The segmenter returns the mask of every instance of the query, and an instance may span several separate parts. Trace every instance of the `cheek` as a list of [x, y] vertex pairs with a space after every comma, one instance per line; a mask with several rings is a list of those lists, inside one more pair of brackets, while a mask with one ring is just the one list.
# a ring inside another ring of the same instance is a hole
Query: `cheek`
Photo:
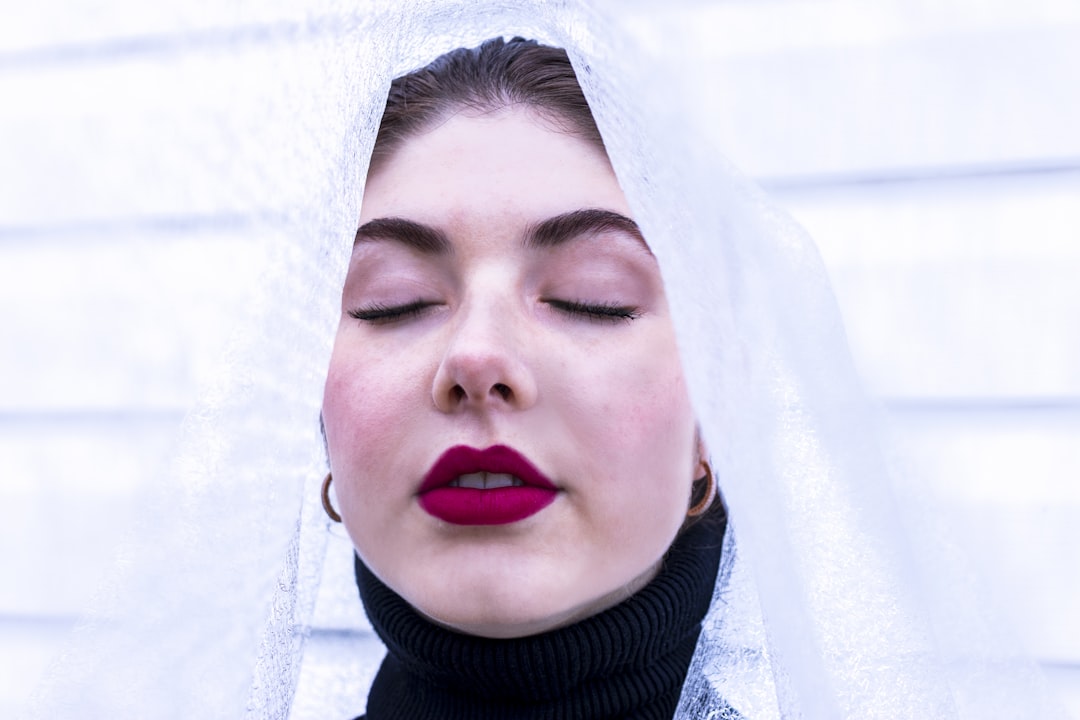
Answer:
[[[679, 518], [687, 507], [694, 468], [694, 417], [673, 339], [663, 337], [643, 344], [637, 353], [626, 352], [598, 366], [587, 380], [591, 402], [583, 402], [576, 414], [577, 429], [583, 451], [591, 456], [595, 477], [602, 478], [604, 495], [616, 499], [620, 514], [640, 521], [650, 517]], [[656, 352], [658, 348], [669, 347], [668, 352]]]
[[598, 474], [604, 481], [589, 510], [597, 526], [605, 528], [607, 563], [621, 568], [625, 577], [635, 577], [661, 557], [670, 545], [684, 521], [689, 506], [694, 462], [694, 419], [680, 374], [676, 373], [663, 377], [651, 376], [651, 382], [638, 385], [633, 396], [625, 398], [612, 412], [612, 422], [606, 427], [604, 438], [595, 441], [606, 448], [606, 457], [597, 457], [602, 464]]
[[417, 406], [418, 370], [400, 361], [385, 361], [386, 353], [361, 352], [339, 339], [335, 346], [328, 371], [323, 403], [323, 417], [337, 493], [343, 503], [348, 503], [364, 484], [371, 485], [372, 479], [385, 476], [380, 465], [393, 457], [400, 434], [394, 430], [409, 422], [410, 415]]
[[377, 419], [380, 413], [381, 390], [387, 386], [372, 376], [372, 368], [335, 346], [328, 372], [323, 401], [323, 416], [332, 464], [337, 465], [347, 461], [345, 450], [370, 437], [371, 430], [377, 430]]
[[[608, 430], [624, 438], [625, 445], [642, 453], [650, 452], [669, 458], [674, 454], [689, 458], [693, 452], [692, 436], [694, 417], [673, 339], [663, 343], [648, 343], [637, 353], [626, 353], [608, 363], [592, 379], [590, 384], [603, 407]], [[670, 343], [668, 352], [657, 352], [656, 347], [664, 347]]]
[[[694, 452], [694, 417], [680, 372], [676, 370], [664, 376], [653, 375], [651, 384], [639, 385], [639, 392], [622, 409], [622, 420], [616, 426], [626, 452], [624, 458], [624, 482], [646, 486], [637, 488], [637, 492], [659, 498], [676, 498], [676, 504], [681, 504], [684, 485], [687, 492], [692, 479]], [[648, 468], [648, 476], [634, 470]]]
[[395, 483], [406, 475], [396, 464], [404, 455], [400, 428], [411, 422], [417, 407], [417, 369], [409, 367], [399, 359], [395, 362], [383, 360], [389, 353], [368, 352], [372, 347], [357, 347], [339, 338], [332, 355], [324, 391], [323, 417], [338, 509], [354, 545], [370, 563], [372, 553], [386, 552], [380, 538], [388, 537], [397, 519], [405, 515], [409, 498]]

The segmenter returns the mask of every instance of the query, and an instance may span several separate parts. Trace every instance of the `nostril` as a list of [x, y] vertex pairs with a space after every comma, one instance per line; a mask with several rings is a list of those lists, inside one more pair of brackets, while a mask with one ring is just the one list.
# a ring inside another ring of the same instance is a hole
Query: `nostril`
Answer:
[[460, 385], [456, 385], [452, 388], [451, 393], [453, 394], [455, 401], [459, 402], [464, 400], [467, 396], [466, 391]]
[[493, 388], [502, 398], [505, 401], [510, 399], [512, 392], [510, 388], [506, 385], [502, 383], [497, 383]]

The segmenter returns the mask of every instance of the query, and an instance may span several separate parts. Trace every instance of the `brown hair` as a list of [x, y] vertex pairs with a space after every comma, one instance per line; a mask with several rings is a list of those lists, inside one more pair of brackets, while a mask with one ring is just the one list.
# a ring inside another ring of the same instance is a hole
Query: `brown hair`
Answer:
[[560, 130], [576, 135], [603, 150], [605, 146], [565, 50], [541, 45], [534, 41], [516, 37], [508, 41], [498, 38], [486, 41], [477, 48], [461, 48], [442, 55], [427, 66], [393, 80], [371, 158], [371, 168], [375, 167], [395, 152], [405, 140], [427, 130], [457, 111], [489, 112], [517, 105], [527, 106]]

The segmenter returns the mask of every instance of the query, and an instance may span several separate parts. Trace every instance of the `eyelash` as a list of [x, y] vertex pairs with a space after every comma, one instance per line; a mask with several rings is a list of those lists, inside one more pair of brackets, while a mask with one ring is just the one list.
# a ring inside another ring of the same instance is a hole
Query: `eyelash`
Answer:
[[640, 317], [641, 313], [639, 309], [628, 306], [624, 306], [608, 303], [590, 303], [579, 301], [574, 301], [550, 299], [543, 299], [545, 303], [557, 310], [568, 315], [582, 317], [595, 322], [607, 322], [614, 323], [631, 321]]
[[[590, 303], [586, 302], [554, 299], [543, 299], [542, 301], [556, 310], [569, 316], [585, 318], [590, 321], [611, 323], [628, 322], [641, 317], [641, 312], [637, 308], [607, 303]], [[419, 316], [437, 303], [421, 300], [416, 300], [402, 305], [388, 306], [377, 303], [366, 307], [351, 310], [347, 313], [355, 319], [372, 324], [389, 324]]]
[[348, 314], [356, 319], [373, 324], [387, 324], [411, 318], [422, 314], [437, 303], [420, 300], [415, 300], [404, 305], [388, 306], [377, 303], [366, 307], [350, 310]]

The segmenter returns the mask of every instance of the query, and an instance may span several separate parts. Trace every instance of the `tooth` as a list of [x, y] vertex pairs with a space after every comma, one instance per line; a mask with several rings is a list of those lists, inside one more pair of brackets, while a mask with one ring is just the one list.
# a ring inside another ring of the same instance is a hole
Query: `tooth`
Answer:
[[460, 482], [459, 478], [455, 478], [448, 483], [448, 487], [460, 487]]
[[514, 485], [515, 478], [511, 475], [503, 473], [488, 473], [485, 485], [485, 489], [492, 489], [510, 487]]
[[484, 489], [485, 485], [485, 481], [484, 479], [485, 473], [481, 472], [476, 473], [471, 473], [463, 475], [458, 478], [458, 486], [463, 488], [480, 489]]

